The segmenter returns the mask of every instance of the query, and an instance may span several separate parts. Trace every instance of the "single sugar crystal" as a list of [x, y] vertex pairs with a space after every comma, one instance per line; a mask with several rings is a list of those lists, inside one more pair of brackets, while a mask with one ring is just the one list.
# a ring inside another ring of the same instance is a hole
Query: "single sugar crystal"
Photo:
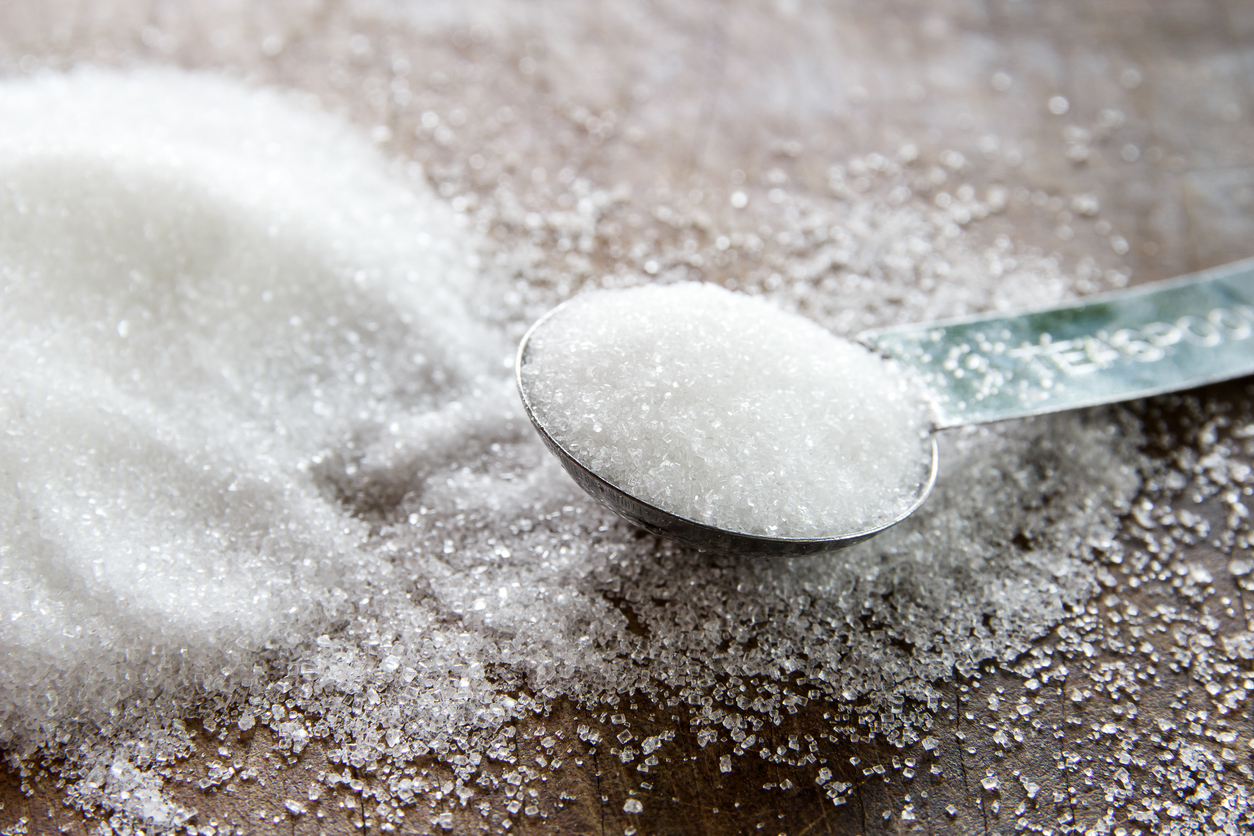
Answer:
[[767, 302], [706, 284], [683, 283], [588, 293], [559, 308], [531, 335], [520, 371], [530, 407], [546, 431], [581, 464], [625, 492], [686, 519], [741, 533], [792, 538], [840, 537], [877, 527], [902, 516], [916, 500], [930, 463], [928, 407], [905, 372], [861, 345], [839, 338], [809, 320], [784, 312]]

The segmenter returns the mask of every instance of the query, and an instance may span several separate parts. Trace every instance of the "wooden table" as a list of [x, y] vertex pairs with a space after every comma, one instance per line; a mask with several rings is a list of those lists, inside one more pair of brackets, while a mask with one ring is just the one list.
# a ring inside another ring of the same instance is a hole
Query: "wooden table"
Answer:
[[[251, 81], [307, 90], [379, 138], [390, 152], [422, 161], [431, 180], [459, 194], [489, 191], [497, 171], [467, 165], [473, 149], [418, 129], [423, 109], [498, 115], [485, 147], [522, 181], [532, 165], [556, 171], [566, 164], [600, 184], [631, 183], [646, 215], [652, 183], [720, 183], [729, 171], [783, 170], [794, 187], [822, 189], [829, 161], [915, 142], [926, 149], [956, 148], [971, 161], [972, 180], [1053, 195], [1093, 194], [1114, 233], [1085, 226], [1064, 239], [1043, 213], [1010, 209], [1003, 227], [1072, 264], [1089, 255], [1099, 270], [1129, 268], [1134, 281], [1155, 280], [1249, 256], [1254, 227], [1254, 5], [1231, 0], [1024, 3], [1011, 0], [849, 3], [620, 4], [611, 8], [549, 1], [509, 7], [424, 6], [398, 16], [381, 4], [306, 0], [250, 6], [156, 2], [76, 3], [17, 0], [0, 8], [0, 69], [8, 75], [93, 62], [231, 69]], [[727, 747], [701, 745], [680, 708], [633, 698], [632, 725], [639, 735], [671, 732], [663, 766], [646, 777], [608, 752], [616, 727], [606, 714], [557, 699], [548, 714], [519, 723], [515, 746], [524, 760], [543, 750], [532, 732], [558, 733], [564, 765], [552, 779], [532, 782], [538, 813], [507, 816], [514, 832], [609, 833], [837, 833], [1186, 832], [1250, 832], [1252, 649], [1236, 639], [1254, 627], [1246, 609], [1249, 576], [1229, 572], [1230, 558], [1250, 558], [1248, 544], [1221, 549], [1198, 537], [1156, 571], [1134, 559], [1102, 567], [1103, 589], [1018, 662], [1019, 673], [990, 663], [976, 677], [939, 680], [933, 748], [892, 746], [856, 724], [855, 706], [815, 699], [759, 733], [776, 758], [737, 757], [730, 773], [719, 766]], [[201, 729], [199, 754], [169, 769], [169, 792], [199, 812], [193, 824], [260, 833], [443, 832], [438, 780], [395, 817], [371, 797], [378, 776], [360, 775], [310, 801], [313, 778], [334, 768], [316, 742], [295, 758], [276, 751], [268, 728], [217, 738]], [[1219, 430], [1246, 464], [1253, 457], [1239, 430], [1254, 419], [1248, 381], [1134, 406], [1161, 460], [1214, 443], [1195, 426], [1199, 402], [1228, 412], [1231, 426]], [[0, 832], [85, 833], [98, 824], [67, 807], [55, 776], [0, 773]], [[495, 813], [453, 805], [449, 832], [499, 830], [508, 800], [503, 785], [478, 791]], [[256, 777], [208, 793], [196, 787], [212, 759], [238, 763]], [[1174, 501], [1222, 528], [1235, 503], [1217, 494], [1191, 506], [1186, 487]], [[1125, 554], [1143, 554], [1154, 532], [1130, 516], [1121, 535]], [[852, 787], [837, 807], [813, 776], [823, 766]], [[412, 99], [394, 96], [398, 56], [408, 63]], [[849, 718], [847, 735], [805, 739], [840, 716]], [[1022, 673], [1038, 662], [1063, 676], [1043, 680]], [[579, 739], [580, 724], [601, 732], [599, 747]], [[613, 111], [621, 130], [588, 121]], [[1127, 253], [1112, 251], [1111, 234], [1125, 236]], [[630, 797], [642, 800], [643, 813], [625, 812]]]

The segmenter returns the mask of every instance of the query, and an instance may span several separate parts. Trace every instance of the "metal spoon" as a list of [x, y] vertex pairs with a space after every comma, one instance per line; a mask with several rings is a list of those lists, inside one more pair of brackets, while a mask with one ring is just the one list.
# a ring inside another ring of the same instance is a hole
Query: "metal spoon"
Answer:
[[[1088, 297], [1075, 303], [1008, 315], [989, 315], [872, 330], [860, 334], [858, 340], [917, 371], [937, 409], [936, 430], [1131, 400], [1254, 374], [1254, 258], [1148, 286]], [[668, 512], [629, 494], [589, 470], [549, 434], [537, 416], [522, 373], [531, 337], [551, 321], [552, 311], [534, 324], [524, 337], [517, 353], [516, 374], [523, 405], [541, 437], [581, 488], [623, 518], [654, 533], [706, 551], [772, 557], [800, 556], [835, 550], [865, 540], [907, 518], [925, 501], [938, 475], [938, 451], [932, 438], [929, 462], [909, 508], [893, 520], [838, 537], [814, 539], [761, 536], [721, 529]]]

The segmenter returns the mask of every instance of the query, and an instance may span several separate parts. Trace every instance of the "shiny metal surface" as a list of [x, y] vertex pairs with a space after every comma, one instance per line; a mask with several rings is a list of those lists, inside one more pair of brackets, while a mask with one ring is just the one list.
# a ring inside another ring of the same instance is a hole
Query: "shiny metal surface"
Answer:
[[879, 329], [860, 334], [859, 340], [916, 370], [930, 389], [937, 406], [939, 428], [998, 421], [1140, 398], [1254, 374], [1254, 258], [1199, 273], [1122, 291], [1091, 296], [1074, 303], [1040, 310]]

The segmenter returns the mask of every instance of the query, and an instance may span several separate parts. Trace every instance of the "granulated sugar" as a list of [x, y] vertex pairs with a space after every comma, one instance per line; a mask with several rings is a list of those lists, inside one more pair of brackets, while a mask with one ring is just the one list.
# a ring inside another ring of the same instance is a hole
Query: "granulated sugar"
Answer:
[[251, 93], [217, 80], [154, 72], [126, 76], [86, 73], [0, 87], [0, 248], [1, 414], [0, 571], [6, 661], [0, 673], [0, 743], [20, 749], [61, 735], [69, 722], [110, 729], [147, 701], [185, 705], [196, 693], [258, 683], [258, 652], [293, 649], [359, 599], [367, 527], [339, 509], [331, 459], [389, 442], [403, 425], [408, 445], [464, 446], [477, 387], [495, 385], [507, 345], [466, 313], [465, 295], [474, 289], [473, 250], [449, 213], [421, 187], [386, 171], [370, 149], [336, 123], [283, 96]]
[[785, 314], [771, 304], [710, 285], [683, 283], [585, 294], [563, 305], [531, 334], [521, 369], [521, 383], [540, 424], [581, 464], [629, 494], [682, 517], [727, 530], [787, 538], [838, 537], [872, 529], [896, 519], [914, 503], [929, 468], [928, 413], [922, 397], [896, 365], [797, 316]]
[[[646, 770], [671, 757], [666, 729], [633, 741], [633, 700], [663, 707], [727, 759], [753, 751], [754, 735], [809, 699], [849, 706], [815, 735], [877, 735], [898, 746], [936, 747], [940, 680], [976, 673], [984, 659], [1013, 663], [1092, 596], [1101, 560], [1120, 555], [1113, 531], [1139, 486], [1138, 425], [1122, 413], [1082, 413], [944, 435], [937, 491], [919, 513], [887, 534], [839, 555], [763, 563], [685, 550], [621, 524], [577, 490], [530, 430], [509, 378], [514, 342], [530, 320], [584, 284], [609, 288], [694, 277], [730, 281], [843, 335], [871, 325], [1058, 300], [1077, 286], [1054, 261], [1003, 239], [986, 247], [969, 228], [1004, 204], [969, 193], [942, 212], [908, 188], [928, 189], [905, 157], [849, 163], [867, 183], [847, 187], [844, 166], [833, 166], [829, 194], [787, 194], [698, 224], [694, 207], [653, 194], [675, 235], [634, 250], [619, 241], [618, 197], [572, 175], [567, 212], [533, 213], [505, 188], [470, 211], [448, 211], [414, 166], [389, 165], [346, 128], [293, 99], [203, 77], [147, 72], [50, 77], [0, 86], [0, 269], [4, 274], [0, 523], [1, 626], [0, 729], [13, 760], [60, 756], [72, 801], [123, 826], [176, 827], [193, 815], [162, 794], [170, 763], [188, 753], [191, 717], [211, 736], [268, 725], [282, 754], [295, 755], [316, 739], [334, 767], [325, 784], [373, 782], [370, 821], [395, 826], [400, 809], [431, 788], [431, 826], [445, 827], [474, 795], [509, 786], [511, 802], [477, 812], [497, 830], [522, 810], [512, 787], [552, 775], [574, 740], [552, 745], [539, 769], [519, 762], [515, 725], [565, 699], [602, 721], [579, 735], [622, 759]], [[591, 230], [625, 255], [606, 272], [548, 251]], [[202, 786], [237, 787], [247, 769], [215, 765]], [[776, 752], [760, 755], [805, 770], [813, 761]], [[850, 784], [832, 779], [825, 790], [838, 802]]]

